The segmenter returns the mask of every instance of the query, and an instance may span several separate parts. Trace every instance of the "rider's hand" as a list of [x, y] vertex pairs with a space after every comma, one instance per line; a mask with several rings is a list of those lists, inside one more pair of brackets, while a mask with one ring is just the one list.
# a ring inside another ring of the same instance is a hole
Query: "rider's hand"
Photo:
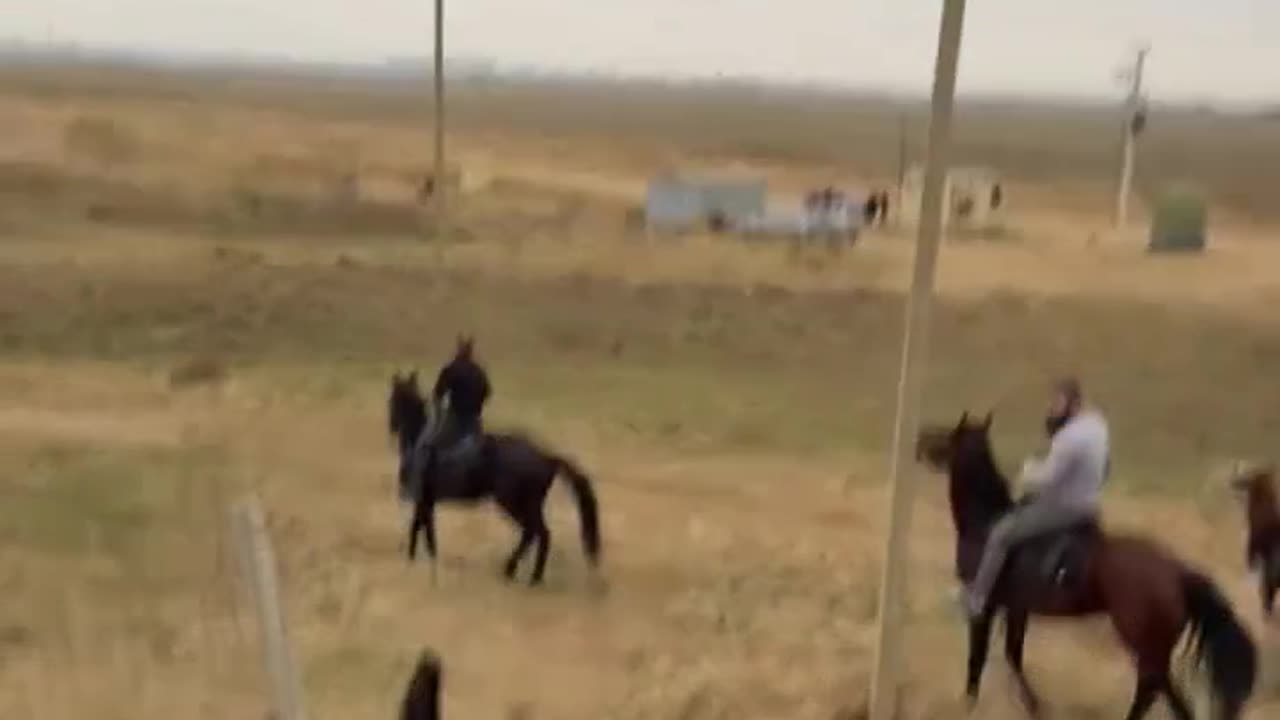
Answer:
[[1035, 488], [1038, 484], [1038, 472], [1042, 461], [1032, 456], [1030, 456], [1024, 459], [1021, 469], [1020, 478], [1021, 484], [1026, 488]]

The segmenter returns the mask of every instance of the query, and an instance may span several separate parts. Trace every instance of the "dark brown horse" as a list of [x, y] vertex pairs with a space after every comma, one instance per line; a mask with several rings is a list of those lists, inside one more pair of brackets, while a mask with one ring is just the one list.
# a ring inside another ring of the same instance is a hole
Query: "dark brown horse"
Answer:
[[[1106, 614], [1132, 657], [1137, 671], [1136, 691], [1127, 720], [1143, 718], [1159, 694], [1164, 696], [1177, 720], [1192, 720], [1188, 705], [1170, 679], [1170, 659], [1184, 631], [1189, 630], [1199, 659], [1207, 664], [1220, 720], [1237, 720], [1254, 688], [1257, 658], [1256, 646], [1212, 581], [1148, 539], [1108, 534], [1094, 523], [1024, 544], [1012, 552], [992, 597], [988, 615], [970, 622], [970, 644], [966, 692], [971, 703], [977, 700], [994, 614], [1003, 612], [1006, 624], [1006, 655], [1027, 711], [1037, 716], [1041, 703], [1024, 674], [1022, 656], [1029, 615], [1080, 617]], [[957, 536], [956, 570], [963, 580], [973, 579], [991, 525], [1015, 506], [1008, 483], [996, 465], [989, 439], [991, 416], [974, 423], [965, 414], [955, 426], [923, 428], [917, 440], [916, 456], [937, 470], [948, 472], [950, 503]]]
[[1280, 508], [1275, 487], [1276, 469], [1273, 465], [1239, 470], [1232, 479], [1233, 486], [1244, 496], [1248, 527], [1248, 538], [1246, 548], [1246, 564], [1257, 572], [1263, 611], [1268, 618], [1273, 618], [1276, 596], [1280, 589]]
[[402, 497], [413, 502], [414, 510], [409, 529], [407, 551], [410, 562], [415, 558], [418, 533], [422, 532], [433, 567], [437, 551], [433, 509], [440, 503], [476, 504], [491, 498], [521, 529], [520, 539], [502, 568], [505, 578], [512, 579], [523, 556], [537, 543], [530, 585], [542, 583], [552, 536], [545, 520], [544, 505], [549, 489], [558, 475], [566, 477], [579, 509], [582, 542], [589, 563], [594, 571], [601, 553], [598, 502], [589, 477], [572, 461], [541, 446], [520, 433], [483, 433], [477, 460], [462, 467], [449, 467], [452, 463], [443, 463], [428, 478], [422, 456], [426, 449], [421, 440], [431, 432], [435, 416], [428, 407], [418, 385], [416, 372], [405, 376], [393, 375], [388, 403], [388, 429], [397, 436], [400, 462], [399, 480]]

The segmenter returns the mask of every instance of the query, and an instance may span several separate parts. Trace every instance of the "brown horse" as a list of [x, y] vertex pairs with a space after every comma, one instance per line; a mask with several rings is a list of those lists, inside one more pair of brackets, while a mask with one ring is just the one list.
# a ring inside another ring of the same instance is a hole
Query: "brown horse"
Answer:
[[[1137, 670], [1136, 691], [1127, 719], [1137, 720], [1146, 714], [1158, 695], [1163, 695], [1177, 720], [1192, 720], [1191, 710], [1170, 679], [1170, 660], [1182, 634], [1189, 629], [1199, 660], [1207, 663], [1220, 720], [1238, 720], [1256, 680], [1257, 648], [1213, 582], [1149, 540], [1106, 533], [1095, 523], [1028, 542], [1012, 552], [993, 594], [987, 616], [971, 621], [966, 694], [972, 704], [977, 698], [994, 615], [1002, 610], [1006, 621], [1006, 654], [1023, 702], [1031, 715], [1038, 715], [1040, 702], [1025, 676], [1021, 662], [1029, 615], [1079, 617], [1106, 614], [1133, 659]], [[973, 423], [966, 413], [954, 427], [939, 426], [922, 429], [917, 440], [916, 457], [949, 476], [949, 498], [957, 536], [957, 572], [962, 579], [972, 580], [991, 526], [1015, 506], [1008, 483], [997, 467], [989, 442], [990, 416]]]
[[1235, 474], [1231, 484], [1244, 496], [1248, 526], [1248, 538], [1246, 548], [1246, 564], [1258, 572], [1262, 607], [1267, 618], [1273, 617], [1276, 596], [1280, 589], [1280, 509], [1275, 486], [1276, 468], [1270, 465], [1243, 470]]

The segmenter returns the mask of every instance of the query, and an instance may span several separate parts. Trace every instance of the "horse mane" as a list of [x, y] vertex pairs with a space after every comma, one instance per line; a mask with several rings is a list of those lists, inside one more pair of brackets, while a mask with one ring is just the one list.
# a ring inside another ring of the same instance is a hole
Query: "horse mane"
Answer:
[[984, 530], [1015, 505], [1008, 480], [1000, 470], [993, 453], [989, 439], [984, 432], [984, 441], [979, 449], [969, 456], [955, 461], [950, 469], [953, 518], [960, 535], [974, 529]]
[[1268, 467], [1256, 471], [1247, 489], [1247, 512], [1251, 533], [1269, 533], [1280, 539], [1280, 500], [1277, 496], [1275, 481], [1276, 472]]
[[[391, 399], [393, 416], [391, 420], [393, 431], [399, 425], [398, 431], [402, 432], [411, 437], [416, 437], [429, 422], [431, 413], [426, 400], [416, 386], [398, 385], [394, 391]], [[418, 427], [404, 427], [404, 423], [412, 423]]]

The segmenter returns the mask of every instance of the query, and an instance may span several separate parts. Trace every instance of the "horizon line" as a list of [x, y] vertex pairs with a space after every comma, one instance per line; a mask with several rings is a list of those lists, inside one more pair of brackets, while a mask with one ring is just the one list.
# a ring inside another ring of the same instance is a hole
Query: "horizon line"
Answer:
[[[429, 74], [434, 62], [430, 54], [387, 55], [382, 58], [330, 60], [280, 53], [260, 52], [167, 50], [70, 41], [51, 42], [34, 41], [18, 37], [0, 37], [0, 56], [37, 61], [69, 62], [73, 64], [108, 63], [136, 68], [172, 71], [226, 70], [305, 71], [308, 75], [331, 76], [353, 72], [367, 79], [394, 81], [411, 74], [408, 68]], [[457, 76], [464, 79], [593, 81], [617, 84], [638, 83], [676, 88], [712, 85], [829, 95], [873, 97], [907, 103], [928, 103], [928, 91], [868, 85], [856, 85], [796, 77], [786, 79], [718, 73], [697, 73], [666, 75], [597, 69], [574, 69], [529, 62], [502, 61], [482, 56], [446, 56], [446, 65], [464, 66]], [[957, 93], [971, 101], [1037, 105], [1077, 104], [1096, 107], [1121, 106], [1124, 98], [1111, 94], [1037, 92], [987, 89]], [[1272, 115], [1280, 111], [1280, 97], [1273, 100], [1181, 99], [1150, 101], [1152, 106], [1203, 111]]]

